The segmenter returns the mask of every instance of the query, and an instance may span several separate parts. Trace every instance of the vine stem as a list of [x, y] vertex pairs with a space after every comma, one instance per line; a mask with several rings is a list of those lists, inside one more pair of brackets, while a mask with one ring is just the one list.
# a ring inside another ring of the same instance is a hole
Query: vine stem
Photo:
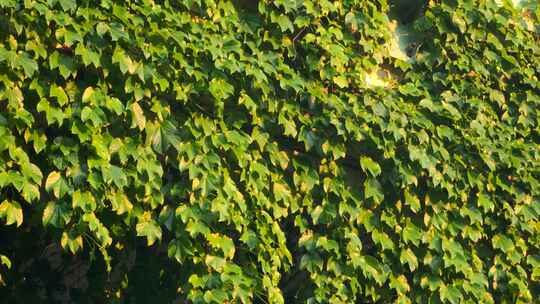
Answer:
[[293, 38], [292, 40], [293, 44], [298, 38], [306, 29], [304, 26]]

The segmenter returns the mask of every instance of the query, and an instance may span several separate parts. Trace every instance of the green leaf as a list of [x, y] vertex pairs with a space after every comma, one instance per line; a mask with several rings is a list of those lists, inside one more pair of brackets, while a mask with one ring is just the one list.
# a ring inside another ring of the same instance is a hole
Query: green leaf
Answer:
[[379, 262], [376, 258], [372, 256], [367, 255], [361, 257], [361, 263], [360, 265], [362, 269], [363, 273], [369, 277], [373, 277], [377, 282], [379, 284], [383, 284], [386, 280], [386, 276]]
[[134, 74], [136, 71], [139, 65], [134, 61], [120, 48], [115, 48], [115, 50], [112, 57], [112, 63], [118, 63], [120, 70], [123, 74], [125, 74], [129, 72], [129, 74]]
[[395, 289], [401, 294], [405, 294], [409, 292], [410, 290], [410, 286], [408, 282], [406, 277], [403, 275], [399, 275], [397, 278], [391, 277], [390, 287], [394, 288]]
[[482, 208], [486, 211], [493, 211], [494, 209], [494, 205], [492, 201], [488, 196], [484, 194], [480, 194], [479, 196], [478, 194], [478, 206]]
[[77, 208], [78, 207], [82, 209], [83, 211], [87, 212], [91, 212], [95, 210], [97, 206], [95, 200], [93, 196], [90, 192], [85, 192], [87, 191], [82, 192], [79, 190], [77, 190], [73, 192], [72, 197], [72, 204], [73, 208]]
[[361, 167], [365, 172], [369, 171], [372, 176], [375, 177], [381, 174], [381, 169], [379, 165], [379, 164], [374, 161], [369, 157], [364, 156], [360, 158], [360, 161]]
[[66, 224], [69, 220], [71, 218], [71, 214], [63, 204], [51, 201], [47, 203], [47, 204], [43, 212], [42, 221], [44, 226], [51, 225], [55, 227], [59, 228]]
[[493, 90], [489, 90], [489, 98], [497, 103], [502, 106], [503, 105], [506, 103], [505, 97], [503, 93], [501, 91], [492, 89]]
[[317, 138], [313, 132], [304, 127], [303, 126], [300, 130], [298, 138], [302, 141], [303, 141], [305, 146], [306, 152], [310, 150], [314, 147], [317, 142]]
[[223, 253], [225, 258], [231, 259], [234, 257], [235, 251], [235, 246], [233, 242], [229, 237], [220, 235], [215, 233], [211, 233], [206, 235], [206, 238], [212, 247], [219, 248]]
[[110, 199], [112, 206], [112, 210], [117, 212], [116, 213], [119, 215], [126, 213], [130, 213], [133, 208], [133, 206], [126, 195], [120, 192], [116, 192], [115, 194], [111, 195]]
[[412, 250], [408, 248], [406, 249], [401, 251], [400, 260], [403, 263], [407, 263], [411, 272], [418, 268], [418, 260], [416, 256]]
[[416, 213], [421, 210], [421, 205], [419, 200], [417, 196], [413, 194], [406, 190], [404, 193], [406, 206], [407, 205], [410, 206], [411, 210]]
[[106, 114], [98, 107], [94, 107], [94, 108], [87, 106], [85, 106], [81, 112], [81, 119], [84, 123], [85, 122], [89, 120], [91, 121], [93, 126], [95, 127], [99, 127], [103, 125], [107, 120]]
[[426, 276], [422, 277], [420, 284], [424, 289], [428, 289], [432, 292], [440, 288], [442, 281], [439, 277], [436, 276], [431, 274], [427, 274]]
[[25, 178], [29, 179], [38, 184], [42, 183], [43, 176], [41, 171], [39, 167], [34, 164], [30, 163], [22, 165], [22, 170], [25, 177]]
[[60, 243], [63, 249], [67, 248], [74, 254], [80, 249], [83, 247], [83, 240], [81, 235], [75, 235], [75, 234], [64, 231], [62, 234], [61, 241]]
[[189, 221], [186, 226], [186, 231], [188, 231], [191, 237], [194, 237], [200, 234], [202, 235], [206, 235], [210, 233], [210, 230], [206, 224], [200, 221]]
[[284, 130], [284, 135], [293, 136], [291, 137], [296, 137], [297, 133], [297, 131], [295, 121], [285, 117], [284, 112], [280, 112], [278, 118], [278, 120], [279, 124], [283, 126]]
[[439, 291], [441, 301], [446, 302], [448, 302], [454, 304], [458, 304], [463, 297], [459, 289], [453, 286], [446, 286], [442, 285]]
[[0, 255], [0, 260], [1, 264], [6, 266], [9, 270], [10, 268], [11, 270], [12, 264], [10, 260], [7, 256], [3, 255]]
[[246, 230], [242, 235], [240, 238], [240, 240], [246, 244], [252, 250], [259, 244], [259, 240], [257, 236], [254, 232], [250, 230]]
[[274, 303], [279, 304], [285, 303], [281, 289], [276, 287], [273, 287], [268, 289], [268, 298], [270, 301], [270, 303]]
[[64, 90], [62, 87], [59, 87], [55, 85], [52, 85], [50, 89], [50, 96], [52, 97], [56, 97], [57, 100], [60, 105], [66, 105], [69, 101], [69, 99]]
[[144, 220], [146, 221], [139, 222], [136, 226], [137, 237], [138, 236], [143, 236], [147, 237], [147, 240], [148, 246], [152, 246], [156, 240], [161, 240], [162, 236], [162, 232], [161, 228], [155, 221], [151, 220]]
[[493, 237], [491, 241], [492, 241], [493, 248], [500, 249], [504, 252], [507, 253], [514, 249], [514, 242], [509, 238], [504, 235], [500, 234], [498, 234]]
[[414, 224], [409, 222], [404, 228], [402, 232], [403, 240], [406, 242], [410, 242], [414, 244], [416, 246], [418, 246], [422, 238], [423, 234], [422, 230], [419, 228]]
[[457, 14], [452, 14], [452, 21], [459, 29], [461, 33], [465, 33], [466, 31], [466, 23], [464, 19], [459, 16], [461, 15]]
[[121, 39], [126, 40], [130, 39], [128, 34], [125, 30], [123, 25], [116, 22], [112, 22], [109, 29], [111, 36], [112, 41], [117, 41]]
[[169, 257], [172, 258], [176, 259], [179, 263], [183, 263], [187, 257], [191, 254], [192, 254], [192, 246], [191, 242], [187, 239], [176, 239], [174, 240], [173, 240], [169, 243], [167, 252]]
[[277, 201], [281, 201], [288, 202], [289, 198], [291, 197], [291, 193], [287, 186], [284, 184], [278, 183], [274, 183], [273, 188], [274, 195]]
[[162, 144], [163, 144], [164, 148], [169, 148], [167, 147], [171, 146], [177, 149], [181, 146], [182, 142], [182, 140], [179, 133], [177, 128], [173, 122], [174, 121], [166, 120], [160, 125], [161, 136], [163, 140]]
[[71, 11], [76, 9], [77, 5], [76, 0], [58, 0], [61, 6], [64, 11]]
[[215, 78], [210, 81], [209, 88], [210, 93], [218, 100], [226, 99], [227, 98], [233, 94], [234, 94], [234, 87], [223, 79], [217, 78]]
[[52, 189], [52, 191], [55, 196], [55, 197], [60, 198], [64, 196], [69, 190], [69, 187], [65, 181], [62, 177], [59, 172], [55, 171], [52, 171], [48, 176], [45, 182], [45, 189], [50, 193]]
[[[88, 228], [92, 231], [99, 241], [101, 245], [101, 249], [104, 250], [103, 246], [104, 247], [111, 245], [112, 239], [107, 228], [100, 221], [93, 212], [89, 212], [91, 213], [86, 213], [82, 216], [82, 220], [88, 224]], [[105, 259], [107, 256], [106, 251], [104, 255]]]
[[17, 5], [17, 1], [15, 0], [1, 0], [0, 3], [0, 7], [8, 8], [10, 7], [15, 8]]
[[21, 225], [23, 221], [23, 212], [21, 207], [19, 203], [14, 201], [4, 200], [0, 205], [0, 218], [5, 218], [6, 220], [6, 225], [10, 225], [14, 223], [17, 223], [17, 227]]
[[371, 232], [374, 243], [380, 244], [383, 250], [388, 250], [386, 249], [393, 250], [394, 248], [394, 244], [392, 240], [387, 234], [383, 232], [380, 232], [376, 229]]
[[[47, 137], [41, 132], [37, 130], [33, 130], [32, 137], [33, 145], [35, 152], [39, 154], [45, 147], [47, 143]], [[36, 182], [40, 184], [41, 184], [41, 181]]]
[[382, 187], [376, 178], [369, 177], [364, 183], [364, 188], [365, 192], [364, 194], [366, 198], [373, 198], [373, 200], [377, 203], [379, 203], [383, 201], [384, 197], [384, 195], [382, 191]]
[[110, 110], [114, 111], [117, 115], [121, 115], [122, 114], [124, 110], [124, 106], [121, 101], [117, 98], [113, 98], [107, 98], [106, 101], [106, 107]]
[[277, 22], [283, 32], [288, 31], [292, 32], [294, 31], [294, 27], [292, 23], [288, 17], [284, 14], [280, 14], [275, 18], [275, 22]]
[[61, 55], [60, 54], [58, 61], [58, 66], [60, 73], [61, 74], [63, 78], [67, 80], [71, 75], [76, 76], [77, 72], [77, 67], [73, 58], [67, 56]]
[[111, 180], [118, 188], [122, 188], [126, 186], [127, 186], [128, 182], [127, 177], [124, 172], [123, 169], [114, 165], [107, 165], [103, 170], [103, 177], [105, 182], [109, 184], [111, 183]]
[[89, 48], [86, 48], [82, 43], [78, 43], [76, 48], [75, 50], [75, 54], [81, 56], [84, 65], [88, 67], [91, 63], [92, 64], [97, 68], [101, 66], [100, 61], [100, 55]]
[[224, 291], [219, 289], [211, 289], [213, 290], [209, 290], [205, 291], [204, 296], [204, 301], [207, 303], [224, 303], [228, 302], [229, 297], [227, 292]]
[[32, 77], [34, 74], [38, 69], [38, 65], [34, 60], [29, 57], [28, 53], [24, 52], [17, 57], [16, 61], [17, 65], [22, 67], [27, 77]]
[[97, 32], [99, 36], [102, 36], [111, 29], [110, 28], [105, 22], [98, 22], [96, 26], [96, 32]]
[[40, 191], [37, 185], [29, 182], [25, 182], [23, 186], [22, 191], [22, 195], [25, 200], [29, 203], [33, 202], [34, 201], [39, 200], [40, 196]]
[[209, 255], [207, 255], [205, 261], [205, 263], [213, 269], [217, 271], [222, 271], [223, 268], [226, 263], [227, 263], [225, 259], [221, 257]]

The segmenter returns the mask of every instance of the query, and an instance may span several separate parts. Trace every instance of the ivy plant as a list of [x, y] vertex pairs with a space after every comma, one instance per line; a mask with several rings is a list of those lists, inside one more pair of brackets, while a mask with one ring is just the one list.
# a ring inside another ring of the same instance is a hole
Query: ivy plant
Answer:
[[416, 11], [406, 6], [420, 1], [354, 0], [123, 0], [0, 0], [0, 297], [10, 303], [72, 302], [92, 303], [532, 303], [540, 296], [540, 6], [533, 1], [424, 0]]

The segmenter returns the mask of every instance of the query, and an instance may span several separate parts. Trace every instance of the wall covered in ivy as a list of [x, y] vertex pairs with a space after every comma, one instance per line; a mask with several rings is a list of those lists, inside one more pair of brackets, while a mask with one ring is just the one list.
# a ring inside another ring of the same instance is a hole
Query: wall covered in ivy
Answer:
[[12, 303], [532, 303], [540, 294], [540, 8], [534, 1], [431, 0], [426, 2], [373, 0], [277, 0], [273, 1], [155, 0], [0, 0], [0, 298]]

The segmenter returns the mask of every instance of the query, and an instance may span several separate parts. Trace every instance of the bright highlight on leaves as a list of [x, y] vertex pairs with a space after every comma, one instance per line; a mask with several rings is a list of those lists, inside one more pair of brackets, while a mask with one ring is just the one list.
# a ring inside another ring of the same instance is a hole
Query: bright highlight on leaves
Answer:
[[0, 218], [4, 218], [5, 219], [5, 223], [6, 225], [10, 225], [16, 223], [17, 227], [21, 225], [23, 221], [23, 214], [22, 209], [19, 203], [12, 201], [4, 200], [0, 205]]

